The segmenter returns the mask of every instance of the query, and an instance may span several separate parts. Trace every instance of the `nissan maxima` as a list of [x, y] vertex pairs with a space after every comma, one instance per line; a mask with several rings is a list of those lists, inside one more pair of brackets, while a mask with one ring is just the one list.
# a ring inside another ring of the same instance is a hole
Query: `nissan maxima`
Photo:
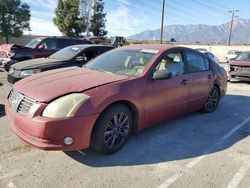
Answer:
[[188, 48], [162, 45], [136, 45], [123, 47], [110, 51], [99, 56], [88, 63], [82, 68], [77, 67], [65, 68], [39, 73], [21, 80], [14, 85], [7, 98], [5, 108], [10, 123], [10, 127], [16, 135], [29, 144], [44, 150], [79, 150], [91, 147], [101, 154], [111, 154], [122, 148], [132, 133], [137, 132], [145, 128], [178, 116], [196, 111], [211, 112], [215, 111], [221, 98], [225, 95], [227, 87], [227, 76], [225, 70], [205, 55], [197, 51]]

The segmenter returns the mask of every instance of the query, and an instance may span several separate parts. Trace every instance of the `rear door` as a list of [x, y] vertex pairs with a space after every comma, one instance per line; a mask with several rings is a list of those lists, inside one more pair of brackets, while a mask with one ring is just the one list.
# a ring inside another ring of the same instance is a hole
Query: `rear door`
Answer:
[[199, 109], [203, 107], [207, 99], [209, 92], [211, 89], [213, 85], [213, 73], [211, 67], [209, 58], [205, 57], [204, 55], [192, 50], [185, 50], [185, 60], [187, 64], [186, 70], [186, 74], [189, 75], [190, 79], [190, 83], [189, 102], [189, 110], [192, 111]]
[[172, 73], [172, 77], [170, 79], [160, 80], [153, 80], [152, 77], [148, 79], [146, 86], [146, 121], [147, 126], [170, 118], [176, 116], [183, 114], [186, 110], [186, 105], [188, 97], [189, 87], [189, 75], [184, 74], [184, 67], [183, 54], [181, 50], [171, 50], [166, 53], [159, 61], [156, 66], [155, 70], [163, 70], [165, 69]]

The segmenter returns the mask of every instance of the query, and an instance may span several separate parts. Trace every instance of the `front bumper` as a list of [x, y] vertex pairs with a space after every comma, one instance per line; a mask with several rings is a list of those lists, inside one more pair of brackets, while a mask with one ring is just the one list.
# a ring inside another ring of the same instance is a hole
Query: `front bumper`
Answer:
[[[78, 150], [87, 148], [90, 146], [90, 142], [92, 130], [98, 115], [91, 115], [80, 117], [75, 117], [64, 119], [57, 119], [42, 117], [37, 114], [42, 113], [42, 106], [36, 106], [32, 107], [30, 111], [27, 115], [23, 115], [19, 113], [13, 112], [11, 108], [8, 100], [6, 100], [5, 107], [6, 114], [9, 120], [11, 130], [21, 139], [27, 143], [37, 148], [45, 150], [61, 150], [65, 151], [74, 150]], [[72, 137], [74, 141], [71, 145], [65, 145], [63, 140], [67, 137]]]
[[229, 79], [232, 80], [233, 79], [243, 81], [250, 81], [250, 72], [229, 72]]

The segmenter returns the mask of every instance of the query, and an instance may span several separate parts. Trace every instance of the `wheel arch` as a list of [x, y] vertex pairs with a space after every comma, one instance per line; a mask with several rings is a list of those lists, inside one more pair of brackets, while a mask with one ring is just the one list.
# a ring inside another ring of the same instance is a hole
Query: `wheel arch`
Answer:
[[91, 134], [91, 139], [89, 140], [92, 140], [93, 134], [95, 129], [96, 123], [105, 111], [106, 111], [110, 108], [115, 105], [123, 105], [127, 107], [131, 112], [133, 120], [133, 125], [132, 132], [137, 132], [138, 128], [139, 120], [139, 112], [135, 104], [134, 105], [131, 101], [125, 100], [117, 100], [119, 101], [115, 101], [111, 103], [103, 109], [101, 113], [99, 115], [95, 122], [95, 124], [92, 129]]
[[220, 84], [218, 80], [215, 80], [213, 86], [217, 88], [219, 92], [219, 96], [221, 96]]

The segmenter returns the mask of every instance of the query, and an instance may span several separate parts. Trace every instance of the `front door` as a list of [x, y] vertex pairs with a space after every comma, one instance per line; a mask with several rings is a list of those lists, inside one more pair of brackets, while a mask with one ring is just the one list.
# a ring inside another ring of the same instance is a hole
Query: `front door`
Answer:
[[146, 126], [148, 126], [184, 113], [185, 113], [186, 109], [186, 103], [188, 98], [189, 90], [189, 81], [190, 83], [189, 75], [184, 74], [184, 64], [183, 55], [181, 51], [172, 51], [166, 53], [156, 66], [155, 71], [160, 70], [166, 70], [172, 73], [172, 77], [168, 79], [162, 80], [158, 80], [150, 79], [147, 81], [146, 92], [147, 92], [146, 97]]

